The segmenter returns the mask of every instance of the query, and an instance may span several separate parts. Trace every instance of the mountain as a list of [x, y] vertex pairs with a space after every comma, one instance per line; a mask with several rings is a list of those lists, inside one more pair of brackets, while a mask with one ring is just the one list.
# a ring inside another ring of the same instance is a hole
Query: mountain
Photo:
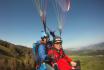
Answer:
[[83, 50], [104, 50], [104, 42], [96, 44], [95, 44], [83, 47], [83, 48], [80, 49]]
[[33, 68], [34, 64], [32, 52], [32, 49], [30, 48], [24, 47], [26, 46], [17, 45], [10, 43], [6, 41], [0, 40], [0, 70], [32, 70], [34, 67]]
[[85, 46], [77, 50], [78, 49], [76, 49], [72, 50], [74, 49], [69, 49], [65, 50], [66, 53], [70, 55], [104, 55], [104, 42], [100, 43], [91, 45]]

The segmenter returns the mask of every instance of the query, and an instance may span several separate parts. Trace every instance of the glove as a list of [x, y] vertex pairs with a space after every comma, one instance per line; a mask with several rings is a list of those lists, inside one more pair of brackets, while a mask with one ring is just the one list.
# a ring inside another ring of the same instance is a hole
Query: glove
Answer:
[[57, 63], [54, 63], [53, 66], [55, 70], [59, 70], [58, 67]]

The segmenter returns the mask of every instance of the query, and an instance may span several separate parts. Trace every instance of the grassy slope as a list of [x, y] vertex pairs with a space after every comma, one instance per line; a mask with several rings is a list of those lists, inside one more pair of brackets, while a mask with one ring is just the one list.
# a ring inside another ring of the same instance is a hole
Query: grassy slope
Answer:
[[74, 56], [74, 55], [69, 57], [73, 58], [73, 60], [80, 60], [81, 64], [81, 69], [84, 70], [104, 70], [104, 55], [102, 56], [86, 56], [88, 55], [84, 56]]

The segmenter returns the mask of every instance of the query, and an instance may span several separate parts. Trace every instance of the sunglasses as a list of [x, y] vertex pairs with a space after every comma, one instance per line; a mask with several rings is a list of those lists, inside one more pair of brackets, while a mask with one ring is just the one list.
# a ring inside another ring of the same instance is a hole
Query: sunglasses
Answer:
[[61, 45], [63, 43], [59, 42], [57, 42], [53, 44], [60, 44]]

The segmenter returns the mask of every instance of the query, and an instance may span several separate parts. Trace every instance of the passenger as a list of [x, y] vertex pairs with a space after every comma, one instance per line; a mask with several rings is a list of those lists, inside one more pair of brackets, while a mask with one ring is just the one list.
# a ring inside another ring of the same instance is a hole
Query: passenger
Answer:
[[54, 68], [54, 65], [57, 69], [58, 67], [58, 70], [70, 70], [74, 69], [72, 70], [76, 69], [73, 67], [76, 66], [76, 62], [73, 62], [72, 59], [67, 56], [64, 52], [62, 48], [62, 41], [60, 37], [55, 37], [54, 41], [53, 42], [53, 48], [52, 49], [48, 51], [48, 56], [52, 58], [52, 62], [51, 63]]

